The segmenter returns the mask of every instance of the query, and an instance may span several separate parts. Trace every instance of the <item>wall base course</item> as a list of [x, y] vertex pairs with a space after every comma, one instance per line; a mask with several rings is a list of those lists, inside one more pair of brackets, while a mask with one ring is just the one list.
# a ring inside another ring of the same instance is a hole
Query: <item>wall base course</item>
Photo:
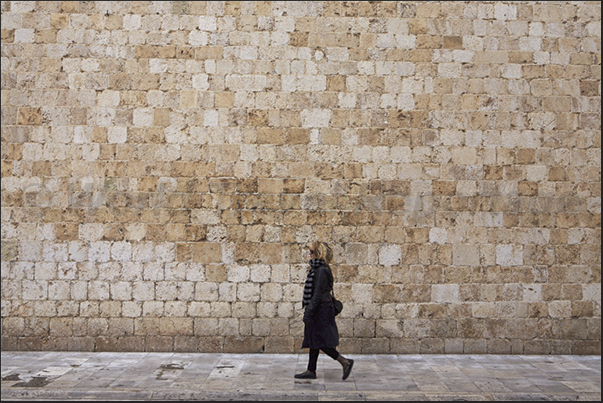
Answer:
[[[286, 337], [164, 337], [149, 336], [145, 337], [50, 338], [28, 337], [2, 337], [2, 351], [80, 351], [111, 352], [127, 351], [166, 352], [174, 351], [183, 352], [216, 353], [296, 353], [304, 350], [300, 349], [302, 339]], [[597, 355], [601, 347], [600, 341], [561, 341], [548, 339], [525, 341], [521, 340], [455, 339], [407, 339], [403, 338], [377, 339], [341, 338], [337, 349], [343, 354], [487, 354], [554, 355]]]

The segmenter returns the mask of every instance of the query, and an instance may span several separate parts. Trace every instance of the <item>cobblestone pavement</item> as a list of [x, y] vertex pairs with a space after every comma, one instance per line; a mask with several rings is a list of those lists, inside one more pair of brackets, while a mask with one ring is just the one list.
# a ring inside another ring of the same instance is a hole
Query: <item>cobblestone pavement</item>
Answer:
[[348, 355], [355, 360], [353, 372], [345, 382], [341, 380], [341, 365], [324, 355], [320, 356], [316, 380], [297, 380], [292, 375], [305, 370], [308, 354], [243, 354], [169, 353], [1, 352], [2, 400], [274, 400], [445, 400], [582, 400], [601, 401], [601, 356], [460, 355]]

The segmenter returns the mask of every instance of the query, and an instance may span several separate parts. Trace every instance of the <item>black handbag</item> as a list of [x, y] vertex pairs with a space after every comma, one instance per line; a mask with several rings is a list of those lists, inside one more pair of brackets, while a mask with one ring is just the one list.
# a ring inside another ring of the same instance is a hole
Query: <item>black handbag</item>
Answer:
[[335, 298], [335, 297], [332, 291], [332, 303], [333, 301], [334, 312], [335, 316], [336, 316], [341, 313], [341, 312], [343, 309], [343, 303]]

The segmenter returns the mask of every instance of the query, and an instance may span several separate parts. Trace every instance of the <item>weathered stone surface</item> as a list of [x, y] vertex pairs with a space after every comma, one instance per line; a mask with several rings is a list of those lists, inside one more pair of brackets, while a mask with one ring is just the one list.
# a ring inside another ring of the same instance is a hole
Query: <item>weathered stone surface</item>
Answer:
[[346, 306], [338, 321], [344, 350], [365, 353], [531, 353], [600, 354], [600, 3], [462, 2], [133, 2], [129, 8], [103, 2], [2, 2], [2, 349], [40, 349], [164, 351], [295, 352], [302, 342], [301, 301], [308, 257], [305, 247], [315, 239], [333, 245], [335, 292]]

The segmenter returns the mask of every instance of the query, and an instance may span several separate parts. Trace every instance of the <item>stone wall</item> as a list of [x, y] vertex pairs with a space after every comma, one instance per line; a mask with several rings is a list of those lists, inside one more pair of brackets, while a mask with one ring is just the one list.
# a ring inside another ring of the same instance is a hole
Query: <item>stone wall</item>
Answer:
[[304, 329], [300, 319], [303, 283], [307, 271], [305, 246], [312, 240], [327, 240], [335, 249], [335, 293], [346, 305], [338, 320], [342, 351], [354, 353], [429, 353], [600, 354], [601, 140], [601, 2], [230, 2], [2, 1], [2, 350], [297, 352]]

